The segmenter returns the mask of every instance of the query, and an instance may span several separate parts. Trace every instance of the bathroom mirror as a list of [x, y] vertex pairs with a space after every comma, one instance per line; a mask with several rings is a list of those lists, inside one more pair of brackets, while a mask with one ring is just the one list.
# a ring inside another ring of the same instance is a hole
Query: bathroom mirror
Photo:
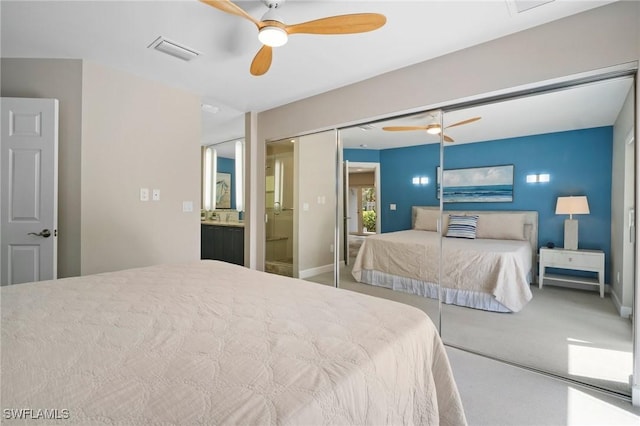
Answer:
[[210, 145], [203, 146], [203, 176], [202, 191], [203, 197], [202, 202], [203, 218], [224, 222], [237, 222], [243, 219], [244, 205], [244, 140], [239, 139]]

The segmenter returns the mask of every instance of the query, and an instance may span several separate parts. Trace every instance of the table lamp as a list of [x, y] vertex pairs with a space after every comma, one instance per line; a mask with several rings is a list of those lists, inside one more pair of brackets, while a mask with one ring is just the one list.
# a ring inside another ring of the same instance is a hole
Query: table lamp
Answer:
[[571, 217], [575, 214], [589, 214], [590, 212], [587, 197], [585, 196], [568, 196], [564, 197], [558, 197], [555, 214], [568, 214], [569, 218], [564, 221], [564, 248], [574, 250], [578, 249], [578, 220]]

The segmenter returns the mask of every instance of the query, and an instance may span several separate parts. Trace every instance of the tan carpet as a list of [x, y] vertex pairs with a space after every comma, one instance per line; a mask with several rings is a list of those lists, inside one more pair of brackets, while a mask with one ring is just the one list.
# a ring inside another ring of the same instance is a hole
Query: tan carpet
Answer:
[[[496, 358], [539, 369], [625, 394], [630, 394], [629, 376], [632, 372], [632, 326], [630, 321], [617, 315], [612, 301], [606, 294], [604, 300], [595, 292], [547, 286], [540, 290], [532, 285], [533, 299], [520, 313], [495, 313], [443, 304], [442, 317], [442, 338], [445, 343]], [[389, 299], [415, 306], [424, 311], [438, 324], [438, 301], [355, 282], [348, 266], [340, 269], [340, 287], [346, 289]], [[314, 277], [309, 280], [333, 286], [333, 272]]]

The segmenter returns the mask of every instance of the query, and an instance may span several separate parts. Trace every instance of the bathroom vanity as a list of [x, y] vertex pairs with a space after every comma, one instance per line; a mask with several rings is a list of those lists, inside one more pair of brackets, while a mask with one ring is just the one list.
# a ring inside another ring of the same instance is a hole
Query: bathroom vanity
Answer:
[[240, 265], [244, 265], [244, 223], [240, 222], [222, 222], [206, 220], [201, 222], [201, 259], [208, 259], [219, 260]]

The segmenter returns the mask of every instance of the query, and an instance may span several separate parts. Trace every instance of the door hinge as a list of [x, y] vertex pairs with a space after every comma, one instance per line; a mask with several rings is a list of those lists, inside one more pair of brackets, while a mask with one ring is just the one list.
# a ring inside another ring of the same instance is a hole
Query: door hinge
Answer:
[[53, 233], [54, 237], [56, 237], [58, 236], [58, 232], [57, 229], [54, 229], [54, 235]]

